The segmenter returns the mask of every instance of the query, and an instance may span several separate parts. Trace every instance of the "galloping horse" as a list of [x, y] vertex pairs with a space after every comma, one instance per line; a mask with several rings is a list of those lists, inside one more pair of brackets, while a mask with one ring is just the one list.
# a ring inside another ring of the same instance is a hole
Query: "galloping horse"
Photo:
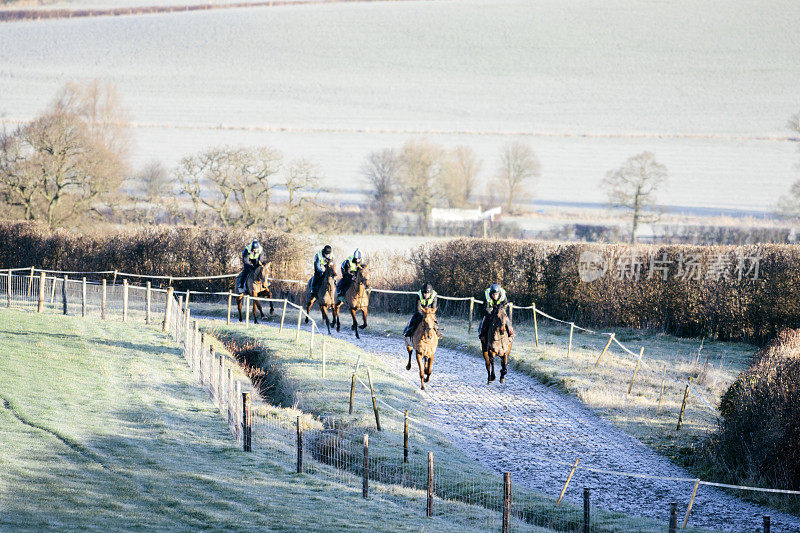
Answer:
[[494, 361], [495, 356], [499, 357], [501, 361], [500, 383], [504, 383], [507, 370], [507, 362], [513, 341], [513, 330], [511, 321], [505, 311], [505, 305], [495, 310], [489, 317], [490, 323], [487, 337], [481, 337], [482, 351], [485, 360], [488, 377], [487, 384], [495, 380]]
[[419, 368], [421, 385], [421, 389], [425, 391], [425, 383], [430, 380], [435, 353], [438, 346], [438, 335], [435, 329], [436, 324], [435, 313], [434, 309], [425, 308], [422, 312], [423, 316], [423, 320], [417, 327], [412, 337], [412, 341], [413, 347], [407, 343], [407, 347], [409, 358], [407, 366], [407, 370], [411, 370], [411, 361], [412, 351], [416, 351], [416, 358]]
[[309, 281], [307, 295], [307, 299], [304, 306], [307, 314], [305, 319], [305, 323], [309, 322], [308, 314], [313, 303], [317, 300], [329, 335], [331, 332], [331, 321], [328, 316], [327, 309], [331, 310], [334, 323], [338, 322], [338, 313], [336, 303], [336, 285], [335, 280], [336, 274], [334, 269], [330, 264], [326, 266], [317, 294], [310, 294], [313, 278]]
[[[237, 305], [239, 316], [239, 321], [242, 322], [242, 301], [245, 295], [249, 295], [252, 299], [254, 323], [258, 323], [256, 310], [258, 310], [262, 318], [265, 316], [260, 302], [253, 298], [263, 297], [270, 298], [271, 294], [268, 284], [267, 278], [271, 263], [266, 263], [266, 265], [261, 265], [250, 271], [244, 282], [244, 292], [239, 293], [237, 288], [234, 289], [237, 294]], [[274, 314], [274, 306], [270, 300], [270, 315]]]
[[[352, 329], [355, 332], [356, 338], [360, 338], [358, 328], [363, 329], [367, 327], [367, 321], [369, 297], [368, 290], [370, 286], [369, 277], [369, 265], [367, 264], [359, 267], [352, 283], [344, 296], [344, 301], [339, 301], [336, 306], [335, 320], [337, 331], [340, 331], [339, 308], [345, 301], [349, 307], [353, 322]], [[359, 309], [362, 313], [363, 319], [363, 324], [358, 327], [356, 314]]]

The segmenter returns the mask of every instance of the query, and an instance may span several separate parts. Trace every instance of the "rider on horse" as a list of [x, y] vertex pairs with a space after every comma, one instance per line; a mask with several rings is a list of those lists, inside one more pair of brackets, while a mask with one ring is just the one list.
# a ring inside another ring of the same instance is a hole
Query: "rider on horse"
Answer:
[[479, 338], [487, 337], [491, 322], [490, 317], [493, 313], [506, 306], [508, 302], [505, 291], [498, 283], [494, 283], [484, 292], [485, 304], [484, 313], [479, 330]]
[[316, 295], [319, 289], [320, 284], [323, 278], [326, 268], [330, 263], [332, 250], [330, 245], [325, 245], [316, 255], [314, 261], [314, 274], [310, 289], [310, 295]]
[[[431, 283], [426, 282], [422, 288], [418, 293], [418, 298], [417, 307], [409, 322], [404, 330], [403, 335], [408, 338], [412, 337], [416, 329], [423, 319], [423, 309], [433, 309], [434, 313], [438, 307], [438, 296]], [[437, 319], [435, 329], [439, 338], [442, 338]]]
[[352, 255], [344, 260], [341, 266], [342, 278], [338, 286], [338, 298], [343, 300], [348, 290], [352, 284], [359, 269], [362, 265], [362, 252], [357, 248]]
[[263, 249], [257, 238], [255, 239], [245, 247], [241, 256], [243, 265], [243, 269], [237, 278], [237, 291], [241, 293], [244, 292], [244, 287], [248, 275], [258, 267], [266, 264], [266, 260]]

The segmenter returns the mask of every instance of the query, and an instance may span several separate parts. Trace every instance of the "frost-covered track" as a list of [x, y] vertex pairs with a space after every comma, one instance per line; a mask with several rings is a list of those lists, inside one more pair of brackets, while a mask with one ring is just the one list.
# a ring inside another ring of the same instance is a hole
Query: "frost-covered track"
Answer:
[[[566, 481], [572, 463], [578, 458], [583, 467], [653, 476], [692, 478], [691, 474], [653, 451], [634, 438], [613, 427], [574, 398], [516, 370], [510, 368], [505, 384], [494, 383], [487, 386], [484, 362], [473, 353], [441, 348], [437, 351], [433, 374], [426, 391], [420, 391], [434, 419], [455, 444], [490, 468], [500, 472], [510, 472], [515, 481], [556, 497]], [[682, 522], [693, 486], [692, 481], [673, 481], [654, 478], [621, 476], [578, 469], [564, 498], [580, 504], [584, 487], [592, 488], [593, 504], [609, 510], [667, 520], [669, 502], [678, 502]], [[760, 527], [763, 515], [770, 515], [775, 531], [800, 531], [800, 518], [750, 503], [712, 487], [701, 486], [698, 491], [688, 525], [735, 531], [753, 531]], [[407, 360], [403, 343], [399, 338], [362, 334], [360, 341], [351, 336], [348, 329], [346, 338], [364, 349], [393, 360], [394, 368], [418, 386], [418, 370], [414, 361], [411, 371], [404, 370]]]

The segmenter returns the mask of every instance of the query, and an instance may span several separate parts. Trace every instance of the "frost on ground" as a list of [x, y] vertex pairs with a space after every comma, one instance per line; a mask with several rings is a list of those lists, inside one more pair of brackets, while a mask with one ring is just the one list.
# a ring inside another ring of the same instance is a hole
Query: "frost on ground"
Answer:
[[[421, 393], [426, 400], [432, 417], [456, 445], [496, 472], [511, 472], [512, 480], [547, 494], [557, 497], [568, 475], [571, 463], [578, 457], [582, 466], [617, 472], [630, 472], [654, 476], [692, 478], [691, 474], [603, 420], [575, 399], [548, 387], [535, 379], [509, 368], [506, 384], [487, 385], [484, 362], [474, 354], [439, 347], [435, 360], [433, 374], [426, 391]], [[583, 487], [591, 488], [592, 504], [609, 510], [667, 520], [669, 502], [678, 502], [681, 517], [685, 514], [693, 486], [693, 481], [673, 481], [595, 473], [577, 469], [564, 498], [577, 504], [581, 503]], [[734, 531], [753, 531], [760, 527], [763, 515], [770, 515], [775, 531], [800, 531], [800, 518], [750, 503], [708, 486], [700, 486], [689, 519], [689, 525]], [[349, 340], [363, 349], [392, 360], [391, 366], [417, 386], [419, 378], [415, 360], [410, 372], [405, 370], [407, 360], [402, 341], [398, 338], [364, 334], [358, 341], [347, 330]]]

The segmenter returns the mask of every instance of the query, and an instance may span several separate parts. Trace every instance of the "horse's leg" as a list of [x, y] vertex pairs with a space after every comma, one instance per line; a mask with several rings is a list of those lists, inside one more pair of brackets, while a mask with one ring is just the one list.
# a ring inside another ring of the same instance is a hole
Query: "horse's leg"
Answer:
[[435, 354], [432, 354], [431, 356], [427, 358], [426, 372], [426, 376], [425, 380], [427, 383], [430, 379], [432, 372], [432, 367], [434, 359]]
[[[252, 302], [252, 312], [254, 323], [254, 324], [258, 324], [258, 319], [257, 310], [261, 307], [259, 303], [255, 299], [251, 298]], [[263, 311], [262, 313], [262, 318], [263, 316]]]
[[310, 309], [313, 304], [316, 300], [317, 299], [313, 297], [309, 299], [305, 308], [306, 313], [305, 320], [306, 325], [309, 321]]
[[355, 333], [357, 338], [360, 338], [358, 330], [357, 322], [356, 311], [355, 309], [351, 307], [350, 310], [351, 315], [353, 323], [352, 328]]
[[488, 352], [491, 369], [490, 381], [494, 381], [496, 378], [495, 370], [494, 366], [495, 352], [491, 350], [488, 351]]
[[327, 306], [324, 305], [322, 301], [320, 301], [319, 305], [322, 316], [325, 324], [326, 324], [329, 336], [331, 333], [330, 322], [326, 309]]
[[418, 350], [416, 353], [416, 357], [419, 369], [420, 380], [421, 384], [421, 390], [425, 390], [424, 368], [421, 356]]
[[[270, 300], [269, 305], [270, 303], [270, 315], [274, 315], [274, 306], [272, 301]], [[271, 296], [271, 291], [267, 290], [266, 293], [266, 298], [267, 298], [271, 299], [272, 295]]]
[[368, 312], [366, 307], [365, 307], [361, 309], [363, 318], [363, 325], [360, 325], [361, 329], [365, 329], [367, 326], [367, 318]]
[[508, 352], [505, 353], [505, 354], [501, 356], [501, 366], [500, 379], [500, 383], [504, 383], [505, 381], [505, 376], [507, 372], [507, 368]]
[[243, 321], [242, 316], [242, 300], [243, 298], [240, 294], [237, 299], [237, 306], [239, 319], [239, 323]]
[[334, 306], [335, 312], [334, 317], [334, 321], [335, 323], [337, 332], [341, 331], [340, 330], [340, 312], [341, 302], [339, 302]]
[[490, 360], [489, 354], [485, 346], [482, 353], [484, 358], [487, 372], [487, 384], [491, 383], [492, 366], [493, 366]]
[[263, 308], [260, 302], [256, 300], [253, 300], [254, 304], [253, 312], [254, 318], [256, 315], [256, 309], [260, 312], [261, 318], [265, 317], [263, 310]]
[[412, 346], [406, 345], [406, 346], [408, 353], [408, 359], [407, 370], [411, 370], [411, 363], [413, 350]]

